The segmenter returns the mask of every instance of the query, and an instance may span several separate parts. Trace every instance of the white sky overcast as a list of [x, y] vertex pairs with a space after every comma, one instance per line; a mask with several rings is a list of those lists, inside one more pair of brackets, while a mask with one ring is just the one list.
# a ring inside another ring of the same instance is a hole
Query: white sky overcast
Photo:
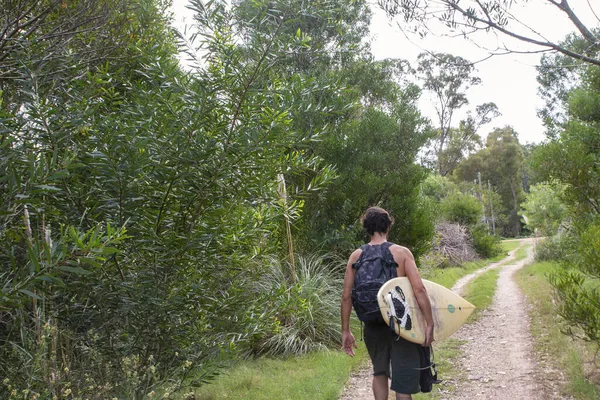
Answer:
[[[516, 130], [522, 143], [543, 141], [545, 137], [541, 120], [537, 116], [537, 109], [542, 106], [542, 101], [537, 94], [538, 85], [536, 79], [537, 73], [535, 66], [539, 64], [541, 54], [510, 54], [495, 56], [476, 65], [477, 70], [476, 74], [482, 79], [482, 84], [470, 89], [467, 93], [470, 104], [455, 119], [453, 125], [457, 125], [468, 109], [485, 102], [495, 102], [502, 115], [483, 128], [483, 135], [487, 134], [492, 128], [510, 125]], [[444, 52], [463, 57], [471, 61], [483, 60], [489, 53], [480, 46], [494, 48], [504, 44], [511, 49], [520, 51], [539, 50], [539, 48], [493, 33], [480, 33], [473, 37], [476, 44], [461, 37], [446, 37], [441, 35], [448, 31], [443, 27], [422, 39], [415, 35], [407, 35], [370, 0], [373, 15], [371, 24], [372, 52], [376, 59], [395, 58], [407, 59], [415, 68], [418, 54], [424, 51]], [[559, 41], [575, 29], [567, 16], [546, 0], [530, 0], [512, 8], [513, 13], [521, 22], [541, 33], [550, 41]], [[592, 11], [591, 6], [600, 17], [600, 0], [570, 0], [569, 3], [575, 12], [589, 28], [598, 27], [600, 23]], [[173, 0], [175, 26], [179, 29], [192, 23], [191, 11], [186, 9], [187, 0]], [[437, 121], [431, 97], [424, 93], [419, 104], [421, 111], [435, 123]], [[524, 28], [520, 32], [532, 34]]]

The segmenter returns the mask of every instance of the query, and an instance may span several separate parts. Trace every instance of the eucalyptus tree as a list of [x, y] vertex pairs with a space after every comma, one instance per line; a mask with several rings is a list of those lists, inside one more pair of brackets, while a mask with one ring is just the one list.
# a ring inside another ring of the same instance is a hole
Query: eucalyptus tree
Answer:
[[432, 142], [435, 166], [438, 173], [443, 176], [449, 174], [463, 157], [475, 149], [479, 141], [478, 131], [481, 126], [488, 123], [499, 114], [497, 107], [494, 103], [487, 103], [477, 106], [475, 117], [470, 112], [466, 119], [461, 121], [458, 128], [453, 128], [453, 121], [457, 112], [469, 104], [466, 92], [471, 86], [481, 85], [481, 79], [474, 75], [475, 71], [474, 65], [462, 57], [441, 53], [423, 53], [419, 55], [417, 72], [423, 83], [423, 88], [432, 93], [435, 100], [434, 107], [438, 118], [437, 122], [438, 133]]
[[[540, 85], [538, 92], [544, 101], [544, 105], [538, 112], [545, 124], [547, 129], [546, 135], [550, 138], [556, 138], [569, 119], [569, 94], [582, 83], [581, 76], [585, 71], [587, 63], [560, 53], [543, 55], [537, 69], [538, 73], [537, 80]], [[572, 33], [560, 42], [561, 46], [577, 52], [589, 52], [589, 54], [598, 54], [600, 49], [589, 48], [587, 41], [579, 35]], [[594, 30], [597, 36], [599, 30]]]

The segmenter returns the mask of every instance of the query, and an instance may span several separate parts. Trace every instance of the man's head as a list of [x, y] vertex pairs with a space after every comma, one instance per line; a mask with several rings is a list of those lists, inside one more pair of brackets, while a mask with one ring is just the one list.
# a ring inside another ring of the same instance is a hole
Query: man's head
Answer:
[[393, 223], [393, 219], [386, 210], [379, 207], [371, 207], [367, 209], [361, 218], [361, 222], [364, 229], [368, 234], [372, 236], [377, 232], [384, 234], [388, 233], [389, 229]]

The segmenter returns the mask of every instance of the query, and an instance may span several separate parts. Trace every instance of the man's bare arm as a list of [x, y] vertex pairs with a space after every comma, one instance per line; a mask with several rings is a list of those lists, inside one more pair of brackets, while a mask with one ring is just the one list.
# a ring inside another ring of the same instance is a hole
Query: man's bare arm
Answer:
[[413, 256], [409, 249], [399, 246], [393, 246], [392, 253], [396, 262], [404, 267], [404, 271], [411, 284], [415, 296], [420, 309], [425, 319], [426, 325], [426, 339], [423, 345], [428, 347], [434, 339], [433, 336], [433, 330], [434, 324], [431, 305], [427, 291], [422, 281]]
[[345, 274], [341, 305], [341, 316], [342, 338], [342, 346], [345, 352], [350, 356], [354, 356], [353, 348], [357, 348], [355, 340], [350, 330], [350, 318], [352, 307], [351, 295], [354, 282], [354, 271], [352, 266], [358, 259], [361, 253], [360, 249], [353, 252], [348, 261]]

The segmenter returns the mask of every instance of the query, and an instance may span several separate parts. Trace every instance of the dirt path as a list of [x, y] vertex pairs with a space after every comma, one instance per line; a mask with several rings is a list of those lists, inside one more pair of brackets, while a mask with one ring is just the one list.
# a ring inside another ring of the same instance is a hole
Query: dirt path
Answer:
[[493, 269], [506, 264], [510, 262], [515, 256], [515, 254], [519, 249], [522, 246], [526, 243], [530, 243], [532, 239], [523, 239], [520, 246], [508, 252], [508, 255], [500, 261], [488, 264], [487, 266], [480, 269], [457, 280], [456, 284], [450, 289], [453, 291], [460, 295], [462, 295], [463, 288], [475, 278], [491, 269]]
[[[532, 259], [533, 245], [529, 250], [527, 258], [516, 263], [510, 263], [517, 249], [511, 251], [506, 258], [462, 278], [451, 288], [458, 293], [477, 276], [492, 268], [501, 267], [497, 290], [492, 305], [480, 318], [476, 323], [466, 325], [453, 336], [466, 341], [461, 350], [465, 356], [458, 361], [458, 367], [466, 372], [466, 382], [460, 384], [455, 393], [439, 396], [443, 399], [523, 399], [531, 400], [560, 398], [552, 395], [557, 392], [554, 387], [542, 386], [543, 374], [536, 365], [530, 333], [526, 302], [524, 297], [513, 278], [513, 274]], [[340, 400], [372, 400], [370, 363], [351, 378]], [[531, 239], [522, 239], [521, 246], [532, 241]]]
[[[467, 380], [458, 386], [455, 392], [445, 398], [452, 399], [526, 399], [531, 400], [548, 398], [540, 384], [540, 373], [534, 356], [527, 311], [528, 305], [512, 275], [532, 259], [533, 247], [529, 247], [528, 258], [515, 263], [504, 264], [501, 268], [496, 292], [491, 307], [483, 313], [477, 322], [465, 326], [453, 336], [466, 342], [461, 347], [464, 357], [458, 361], [459, 368], [466, 372]], [[527, 241], [522, 240], [522, 246]]]

